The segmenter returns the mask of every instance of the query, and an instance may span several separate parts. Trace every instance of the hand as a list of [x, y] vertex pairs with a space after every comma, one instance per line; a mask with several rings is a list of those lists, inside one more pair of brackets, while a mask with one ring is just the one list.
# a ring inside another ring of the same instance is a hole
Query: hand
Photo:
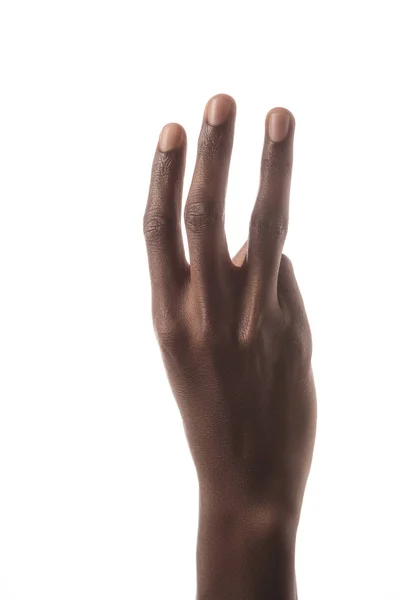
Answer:
[[282, 252], [287, 230], [295, 119], [286, 109], [276, 108], [267, 115], [260, 184], [250, 222], [248, 242], [232, 261], [229, 254], [224, 229], [224, 203], [233, 140], [236, 105], [231, 97], [222, 94], [211, 99], [206, 108], [198, 145], [197, 161], [184, 213], [191, 265], [186, 262], [181, 231], [181, 207], [186, 145], [186, 134], [181, 126], [171, 123], [163, 129], [155, 155], [144, 224], [152, 286], [153, 321], [170, 383], [180, 410], [199, 480], [200, 500], [200, 519], [198, 545], [198, 598], [230, 599], [277, 598], [295, 598], [294, 545], [304, 491], [311, 463], [316, 428], [316, 400], [311, 364], [311, 335], [303, 303], [289, 259]]

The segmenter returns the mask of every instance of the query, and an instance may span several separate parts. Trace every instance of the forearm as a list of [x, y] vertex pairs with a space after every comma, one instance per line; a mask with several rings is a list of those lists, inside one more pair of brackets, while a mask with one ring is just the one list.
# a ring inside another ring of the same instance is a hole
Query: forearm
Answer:
[[297, 600], [295, 572], [295, 550], [296, 528], [284, 520], [277, 518], [264, 509], [256, 510], [252, 508], [228, 509], [210, 507], [209, 503], [200, 502], [200, 510], [197, 555], [198, 600]]

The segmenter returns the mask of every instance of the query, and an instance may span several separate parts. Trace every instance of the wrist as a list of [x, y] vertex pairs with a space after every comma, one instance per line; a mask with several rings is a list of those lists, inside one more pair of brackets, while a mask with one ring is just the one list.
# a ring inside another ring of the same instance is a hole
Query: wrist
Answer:
[[210, 600], [228, 598], [246, 600], [296, 600], [295, 563], [295, 550], [297, 523], [293, 522], [276, 510], [256, 507], [250, 503], [239, 507], [231, 505], [224, 506], [207, 501], [203, 498], [200, 503], [200, 513], [197, 552], [198, 584], [198, 600]]
[[219, 528], [235, 531], [252, 536], [257, 534], [266, 535], [278, 534], [295, 540], [301, 509], [297, 502], [288, 507], [281, 501], [266, 500], [267, 493], [250, 494], [240, 490], [240, 486], [224, 486], [224, 489], [200, 485], [199, 506], [199, 515], [200, 523], [212, 523]]

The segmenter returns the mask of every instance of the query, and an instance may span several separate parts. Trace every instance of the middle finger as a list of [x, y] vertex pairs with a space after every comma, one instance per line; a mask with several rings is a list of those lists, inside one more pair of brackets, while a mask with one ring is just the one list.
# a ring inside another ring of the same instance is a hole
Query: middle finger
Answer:
[[225, 94], [219, 94], [211, 99], [207, 104], [198, 144], [197, 159], [185, 209], [185, 222], [189, 247], [191, 276], [198, 290], [203, 292], [203, 297], [220, 288], [228, 271], [227, 267], [230, 263], [224, 227], [225, 198], [233, 141], [236, 107], [233, 98]]

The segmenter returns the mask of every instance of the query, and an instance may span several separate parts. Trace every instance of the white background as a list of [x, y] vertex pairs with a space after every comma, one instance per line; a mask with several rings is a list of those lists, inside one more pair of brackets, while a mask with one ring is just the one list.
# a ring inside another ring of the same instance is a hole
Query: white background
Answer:
[[67, 2], [0, 0], [0, 596], [2, 600], [142, 600], [195, 598], [196, 480], [177, 409], [167, 383], [152, 330], [148, 274], [142, 226], [152, 158], [161, 126], [172, 120], [184, 124], [189, 138], [186, 191], [190, 180], [204, 103], [219, 91], [233, 94], [239, 106], [227, 206], [227, 231], [232, 253], [243, 243], [257, 186], [266, 111], [279, 104], [293, 111], [297, 122], [290, 233], [286, 249], [294, 263], [314, 333], [314, 366], [319, 399], [319, 430], [298, 539], [297, 572], [300, 600], [400, 600], [399, 436], [400, 240], [398, 234], [399, 178], [399, 45], [396, 2], [267, 2], [107, 1], [71, 0]]

